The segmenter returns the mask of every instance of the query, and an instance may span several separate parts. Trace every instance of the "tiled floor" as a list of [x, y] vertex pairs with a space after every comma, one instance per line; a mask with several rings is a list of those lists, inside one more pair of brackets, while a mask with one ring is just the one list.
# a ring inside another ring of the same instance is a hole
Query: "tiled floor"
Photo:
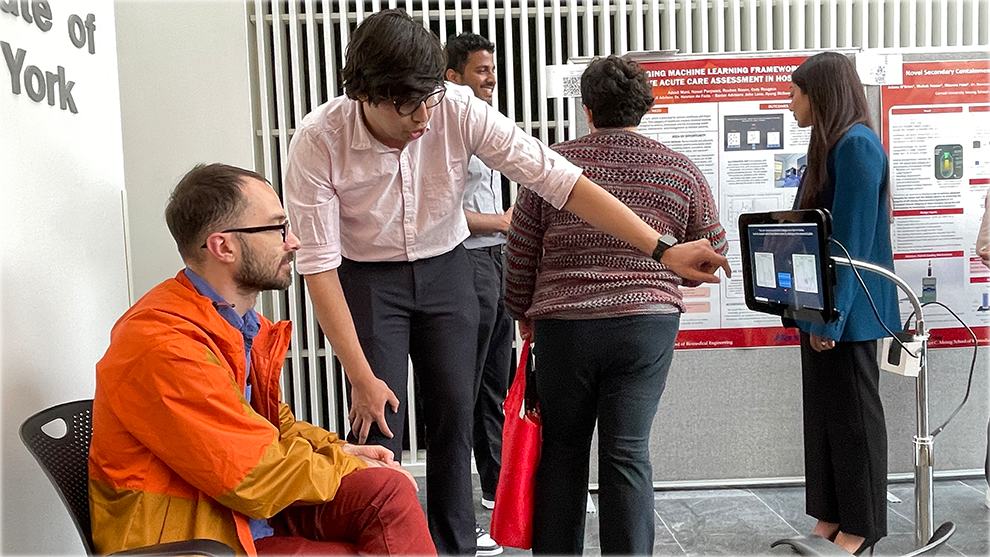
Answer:
[[[804, 487], [768, 488], [655, 492], [656, 539], [654, 550], [655, 555], [779, 555], [787, 557], [795, 554], [788, 548], [770, 549], [769, 544], [777, 539], [809, 533], [816, 522], [804, 513]], [[934, 526], [952, 520], [958, 528], [939, 555], [985, 556], [990, 554], [989, 511], [985, 504], [987, 485], [982, 479], [936, 481], [934, 487]], [[888, 504], [888, 536], [877, 543], [874, 554], [882, 556], [904, 555], [914, 549], [914, 488], [912, 483], [890, 484], [888, 492], [902, 501]], [[597, 514], [587, 514], [585, 555], [600, 555]], [[480, 506], [480, 489], [475, 485], [476, 515], [480, 524], [487, 527], [492, 513]], [[504, 555], [529, 555], [530, 551], [506, 548]]]

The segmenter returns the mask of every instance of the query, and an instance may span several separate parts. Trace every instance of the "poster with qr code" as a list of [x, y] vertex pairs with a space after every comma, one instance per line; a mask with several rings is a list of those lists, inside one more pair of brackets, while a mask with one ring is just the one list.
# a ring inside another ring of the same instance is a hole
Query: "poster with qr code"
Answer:
[[[901, 176], [901, 192], [893, 185], [892, 238], [895, 249], [895, 271], [917, 275], [917, 293], [927, 285], [932, 295], [941, 298], [945, 281], [952, 306], [963, 311], [984, 345], [990, 336], [990, 274], [973, 253], [974, 237], [990, 177], [990, 107], [988, 61], [903, 63], [903, 75], [888, 75], [902, 70], [899, 60], [864, 61], [862, 70], [872, 72], [869, 82], [901, 83], [881, 88], [882, 138], [889, 154], [894, 185]], [[807, 57], [784, 53], [778, 56], [686, 57], [640, 62], [650, 79], [656, 101], [637, 131], [689, 157], [708, 182], [719, 208], [719, 215], [729, 243], [728, 259], [734, 275], [742, 275], [737, 220], [742, 213], [790, 209], [805, 169], [812, 128], [800, 128], [789, 109], [790, 76]], [[749, 348], [799, 345], [798, 330], [782, 328], [778, 317], [753, 312], [746, 307], [742, 282], [732, 279], [682, 290], [685, 308], [676, 345], [679, 349]], [[898, 256], [899, 241], [933, 243], [920, 258], [905, 248]], [[939, 322], [945, 347], [966, 330]], [[927, 190], [913, 192], [915, 181]], [[931, 277], [924, 276], [931, 261]], [[938, 338], [929, 347], [940, 347]]]

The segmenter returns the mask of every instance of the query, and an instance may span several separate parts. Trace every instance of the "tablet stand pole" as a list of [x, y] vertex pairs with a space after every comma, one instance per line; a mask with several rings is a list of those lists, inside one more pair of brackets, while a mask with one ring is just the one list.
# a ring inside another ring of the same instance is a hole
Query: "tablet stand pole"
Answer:
[[927, 371], [927, 335], [924, 329], [924, 322], [921, 304], [917, 296], [905, 281], [890, 271], [880, 266], [866, 262], [839, 257], [831, 257], [835, 263], [873, 272], [889, 279], [906, 293], [915, 313], [916, 319], [914, 341], [920, 341], [919, 356], [920, 369], [916, 381], [917, 412], [916, 417], [917, 428], [914, 443], [916, 451], [915, 456], [915, 533], [916, 547], [923, 547], [933, 535], [933, 439], [929, 432], [929, 415]]

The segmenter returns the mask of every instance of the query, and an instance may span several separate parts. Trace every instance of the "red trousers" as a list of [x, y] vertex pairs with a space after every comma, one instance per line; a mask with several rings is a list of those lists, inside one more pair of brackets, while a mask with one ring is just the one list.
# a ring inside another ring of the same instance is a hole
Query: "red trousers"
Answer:
[[288, 507], [268, 521], [275, 530], [275, 536], [255, 540], [258, 555], [333, 555], [348, 554], [375, 555], [436, 555], [437, 551], [431, 538], [425, 516], [414, 489], [407, 478], [397, 471], [385, 468], [367, 468], [350, 473], [343, 478], [333, 501], [317, 505], [302, 505]]

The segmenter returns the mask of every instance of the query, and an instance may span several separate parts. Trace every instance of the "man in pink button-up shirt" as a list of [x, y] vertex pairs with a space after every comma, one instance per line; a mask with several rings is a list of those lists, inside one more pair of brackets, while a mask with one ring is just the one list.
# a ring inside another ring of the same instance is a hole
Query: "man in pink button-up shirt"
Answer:
[[658, 241], [661, 235], [615, 198], [581, 175], [582, 171], [524, 132], [465, 87], [444, 85], [445, 60], [439, 39], [400, 10], [387, 10], [369, 16], [352, 35], [342, 73], [346, 95], [319, 106], [302, 121], [291, 141], [284, 182], [287, 208], [303, 247], [297, 252], [297, 270], [305, 276], [318, 321], [342, 363], [350, 385], [351, 440], [383, 444], [400, 456], [403, 430], [407, 356], [411, 358], [423, 392], [427, 429], [427, 507], [431, 531], [439, 553], [474, 554], [475, 540], [470, 470], [473, 393], [478, 312], [469, 263], [461, 243], [469, 234], [462, 207], [465, 174], [471, 155], [539, 194], [556, 207], [567, 209], [595, 226], [657, 257], [664, 265], [686, 278], [717, 283], [717, 267], [729, 274], [728, 263], [703, 240], [669, 248]]

